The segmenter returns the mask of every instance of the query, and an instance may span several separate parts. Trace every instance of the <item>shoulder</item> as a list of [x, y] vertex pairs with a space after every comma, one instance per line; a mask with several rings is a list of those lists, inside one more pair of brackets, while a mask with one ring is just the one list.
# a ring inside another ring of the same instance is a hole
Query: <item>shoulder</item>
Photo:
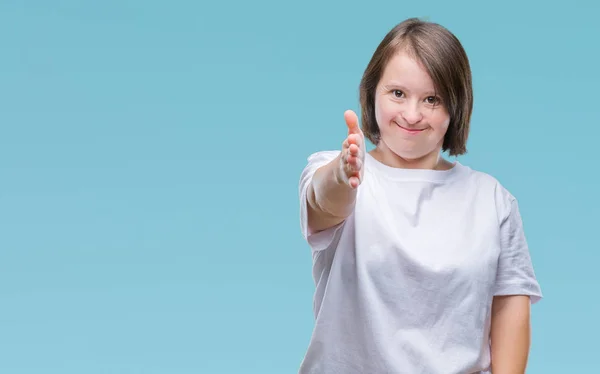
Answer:
[[303, 168], [301, 177], [304, 178], [311, 175], [320, 167], [330, 162], [334, 159], [339, 155], [341, 151], [331, 150], [326, 150], [313, 153], [308, 156]]
[[307, 159], [307, 163], [310, 165], [311, 164], [325, 163], [329, 162], [339, 155], [341, 151], [337, 150], [322, 150], [324, 151], [320, 151], [310, 154]]
[[505, 219], [510, 213], [512, 208], [516, 203], [517, 199], [509, 190], [498, 178], [487, 172], [474, 169], [468, 166], [462, 165], [464, 171], [463, 175], [484, 195], [494, 199], [495, 206], [498, 212], [499, 221]]
[[461, 164], [463, 171], [462, 175], [469, 179], [471, 182], [479, 184], [483, 187], [487, 187], [496, 188], [502, 185], [496, 177], [489, 173], [481, 170], [475, 169], [467, 165]]
[[339, 155], [341, 151], [331, 150], [326, 150], [313, 153], [308, 156], [306, 161], [300, 174], [299, 188], [301, 192], [306, 189], [316, 171], [316, 170], [330, 162], [334, 159]]

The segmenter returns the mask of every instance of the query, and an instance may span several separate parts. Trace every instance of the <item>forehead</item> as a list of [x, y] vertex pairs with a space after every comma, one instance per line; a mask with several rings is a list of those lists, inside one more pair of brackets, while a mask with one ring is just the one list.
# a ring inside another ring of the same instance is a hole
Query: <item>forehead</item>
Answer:
[[401, 50], [393, 55], [384, 69], [380, 82], [383, 85], [392, 85], [396, 84], [402, 86], [406, 89], [417, 92], [434, 91], [434, 83], [423, 65], [413, 55]]

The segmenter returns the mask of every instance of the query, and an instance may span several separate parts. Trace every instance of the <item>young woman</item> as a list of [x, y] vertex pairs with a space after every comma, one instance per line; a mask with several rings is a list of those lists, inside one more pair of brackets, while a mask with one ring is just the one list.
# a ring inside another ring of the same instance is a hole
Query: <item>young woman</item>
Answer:
[[[345, 113], [348, 134], [339, 151], [323, 151], [311, 155], [300, 179], [301, 229], [313, 253], [313, 275], [316, 285], [314, 305], [315, 325], [310, 343], [300, 369], [301, 374], [353, 374], [404, 373], [408, 374], [525, 373], [530, 343], [530, 306], [543, 296], [534, 273], [516, 198], [493, 177], [442, 157], [444, 150], [453, 156], [465, 154], [473, 101], [470, 65], [462, 45], [452, 33], [440, 25], [409, 18], [395, 27], [387, 34], [373, 55], [360, 84], [361, 122], [351, 110]], [[376, 146], [371, 152], [365, 151], [366, 138]]]

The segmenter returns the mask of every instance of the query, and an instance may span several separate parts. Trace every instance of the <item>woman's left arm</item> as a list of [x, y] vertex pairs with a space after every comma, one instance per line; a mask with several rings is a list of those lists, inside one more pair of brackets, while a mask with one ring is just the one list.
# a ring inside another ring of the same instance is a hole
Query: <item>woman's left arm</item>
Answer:
[[492, 305], [491, 338], [492, 374], [524, 374], [526, 369], [530, 346], [530, 296], [513, 295], [509, 296], [495, 296]]

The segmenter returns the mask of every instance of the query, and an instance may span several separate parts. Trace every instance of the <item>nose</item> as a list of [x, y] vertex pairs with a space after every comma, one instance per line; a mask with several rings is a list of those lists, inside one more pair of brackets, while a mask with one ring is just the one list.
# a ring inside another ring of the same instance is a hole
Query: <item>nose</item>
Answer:
[[410, 125], [414, 125], [422, 120], [423, 116], [420, 109], [418, 105], [412, 105], [408, 104], [401, 113], [402, 116], [406, 123]]

